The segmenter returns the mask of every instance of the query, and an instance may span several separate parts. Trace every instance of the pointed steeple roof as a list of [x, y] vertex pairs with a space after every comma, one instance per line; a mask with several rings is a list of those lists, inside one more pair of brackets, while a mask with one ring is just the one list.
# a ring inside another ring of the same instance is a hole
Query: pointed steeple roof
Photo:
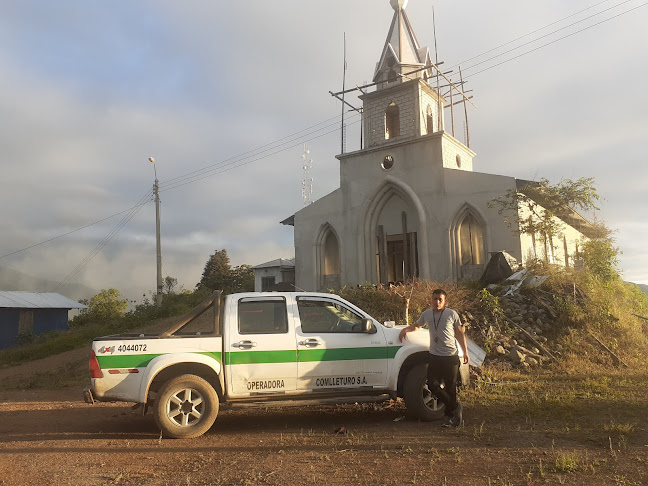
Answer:
[[412, 28], [408, 18], [404, 9], [407, 4], [407, 0], [389, 0], [395, 11], [383, 50], [375, 70], [374, 77], [375, 82], [379, 73], [384, 72], [388, 73], [393, 70], [395, 65], [419, 65], [423, 66], [430, 62], [429, 48], [425, 47], [421, 47]]

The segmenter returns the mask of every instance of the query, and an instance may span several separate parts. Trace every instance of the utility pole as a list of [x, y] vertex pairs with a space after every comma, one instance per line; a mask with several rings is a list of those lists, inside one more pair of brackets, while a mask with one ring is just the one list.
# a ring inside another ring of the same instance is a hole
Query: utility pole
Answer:
[[157, 177], [154, 158], [150, 156], [149, 161], [153, 164], [155, 179], [153, 189], [155, 198], [156, 214], [156, 241], [157, 263], [157, 283], [156, 304], [158, 308], [162, 305], [163, 292], [162, 269], [161, 244], [160, 229], [160, 210], [159, 187], [159, 183]]

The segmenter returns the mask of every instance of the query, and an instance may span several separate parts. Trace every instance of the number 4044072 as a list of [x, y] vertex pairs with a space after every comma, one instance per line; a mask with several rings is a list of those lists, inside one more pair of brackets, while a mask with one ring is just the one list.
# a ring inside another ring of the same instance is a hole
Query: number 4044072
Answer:
[[130, 344], [126, 345], [120, 345], [117, 350], [120, 352], [139, 352], [146, 351], [147, 345], [145, 344]]

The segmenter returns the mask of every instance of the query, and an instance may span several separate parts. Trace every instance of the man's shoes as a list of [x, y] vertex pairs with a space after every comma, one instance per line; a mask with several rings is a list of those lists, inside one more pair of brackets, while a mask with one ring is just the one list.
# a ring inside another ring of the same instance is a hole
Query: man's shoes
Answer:
[[453, 410], [453, 415], [451, 419], [451, 425], [455, 426], [457, 427], [461, 425], [463, 420], [462, 414], [463, 408], [461, 403], [457, 403], [457, 405], [454, 411]]
[[444, 417], [441, 424], [442, 427], [449, 427], [453, 426], [453, 417], [449, 416], [444, 416]]

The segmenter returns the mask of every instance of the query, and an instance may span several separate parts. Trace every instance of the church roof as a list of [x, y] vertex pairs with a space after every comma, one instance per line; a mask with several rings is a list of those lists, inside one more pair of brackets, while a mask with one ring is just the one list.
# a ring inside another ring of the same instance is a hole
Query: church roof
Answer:
[[425, 65], [429, 60], [429, 49], [426, 47], [421, 47], [418, 41], [403, 7], [396, 5], [392, 2], [395, 11], [387, 37], [379, 60], [374, 75], [374, 81], [377, 74], [386, 68], [385, 64], [391, 62], [392, 57], [397, 64], [417, 65]]

